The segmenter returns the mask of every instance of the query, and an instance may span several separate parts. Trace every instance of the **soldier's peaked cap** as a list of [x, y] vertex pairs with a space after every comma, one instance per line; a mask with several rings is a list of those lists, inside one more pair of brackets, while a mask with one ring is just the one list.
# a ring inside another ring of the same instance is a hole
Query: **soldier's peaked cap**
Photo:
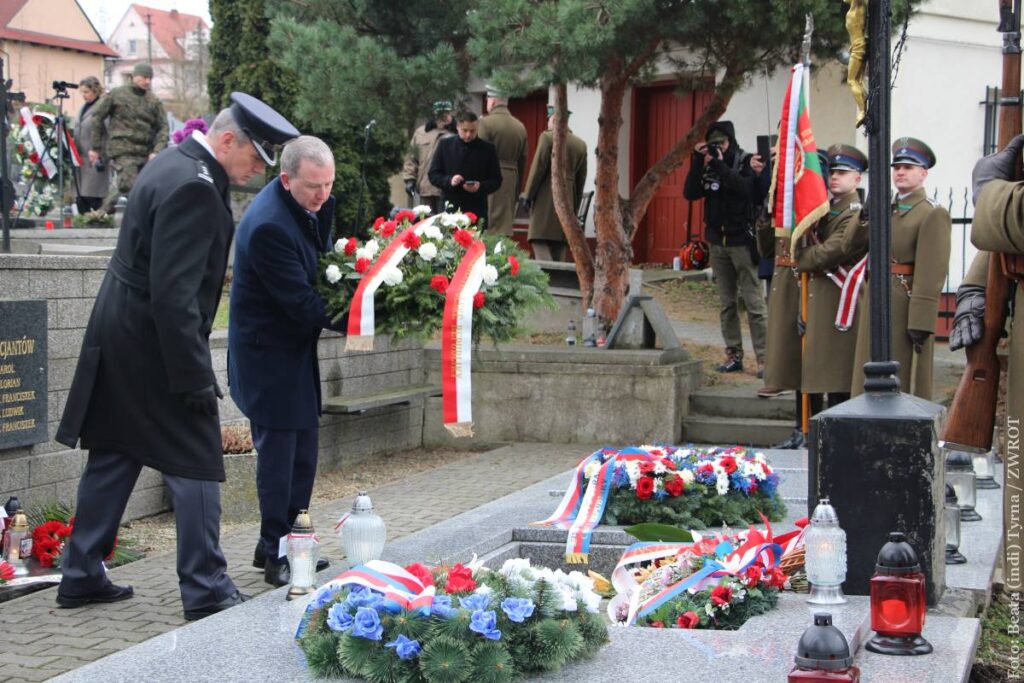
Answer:
[[283, 144], [301, 135], [295, 126], [273, 108], [253, 96], [240, 92], [233, 92], [230, 97], [232, 101], [231, 112], [242, 131], [249, 137], [260, 156], [271, 167], [276, 164], [278, 150]]
[[834, 171], [854, 171], [859, 173], [863, 173], [867, 170], [868, 164], [868, 159], [862, 151], [850, 145], [842, 144], [835, 144], [828, 148], [827, 152], [829, 161], [830, 169]]
[[910, 137], [901, 137], [892, 144], [892, 165], [902, 164], [915, 165], [927, 168], [933, 167], [936, 162], [936, 156], [930, 147], [921, 140]]

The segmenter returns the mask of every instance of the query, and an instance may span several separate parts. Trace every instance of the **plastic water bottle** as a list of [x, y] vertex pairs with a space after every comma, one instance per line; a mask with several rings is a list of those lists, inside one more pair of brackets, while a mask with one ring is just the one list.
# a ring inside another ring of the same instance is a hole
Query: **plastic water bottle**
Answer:
[[588, 347], [596, 347], [597, 325], [597, 320], [594, 308], [587, 308], [586, 315], [582, 323], [583, 341], [583, 346]]
[[568, 325], [566, 341], [567, 346], [575, 346], [577, 341], [577, 334], [576, 325], [574, 320], [570, 319]]

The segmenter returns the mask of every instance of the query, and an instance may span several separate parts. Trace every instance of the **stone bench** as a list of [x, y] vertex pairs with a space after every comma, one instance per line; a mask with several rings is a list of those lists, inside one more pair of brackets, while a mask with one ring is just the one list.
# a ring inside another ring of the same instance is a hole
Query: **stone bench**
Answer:
[[416, 399], [441, 395], [441, 386], [437, 384], [417, 384], [405, 387], [389, 389], [384, 391], [352, 395], [340, 395], [326, 399], [323, 403], [323, 412], [333, 414], [342, 414], [361, 413], [374, 408], [410, 403]]

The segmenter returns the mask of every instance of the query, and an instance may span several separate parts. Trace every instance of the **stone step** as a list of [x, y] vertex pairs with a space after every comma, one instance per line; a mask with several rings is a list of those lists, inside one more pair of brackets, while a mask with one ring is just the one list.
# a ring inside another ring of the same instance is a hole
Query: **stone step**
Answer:
[[795, 393], [791, 392], [772, 398], [760, 398], [755, 394], [762, 385], [751, 383], [707, 387], [694, 392], [690, 395], [690, 407], [691, 413], [710, 416], [780, 420], [793, 420], [796, 412]]
[[760, 447], [767, 447], [780, 443], [789, 437], [794, 427], [792, 419], [778, 419], [723, 417], [718, 417], [700, 414], [692, 414], [684, 418], [682, 426], [684, 441], [701, 444], [731, 444]]

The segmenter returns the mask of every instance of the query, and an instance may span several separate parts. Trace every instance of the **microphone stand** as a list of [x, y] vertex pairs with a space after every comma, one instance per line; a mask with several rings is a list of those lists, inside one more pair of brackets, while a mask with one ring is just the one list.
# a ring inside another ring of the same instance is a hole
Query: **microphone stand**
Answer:
[[362, 228], [363, 208], [364, 195], [367, 188], [366, 173], [366, 164], [370, 139], [371, 130], [376, 124], [376, 120], [372, 119], [364, 128], [364, 146], [360, 169], [361, 180], [359, 197], [357, 207], [357, 212], [352, 234], [357, 235]]

